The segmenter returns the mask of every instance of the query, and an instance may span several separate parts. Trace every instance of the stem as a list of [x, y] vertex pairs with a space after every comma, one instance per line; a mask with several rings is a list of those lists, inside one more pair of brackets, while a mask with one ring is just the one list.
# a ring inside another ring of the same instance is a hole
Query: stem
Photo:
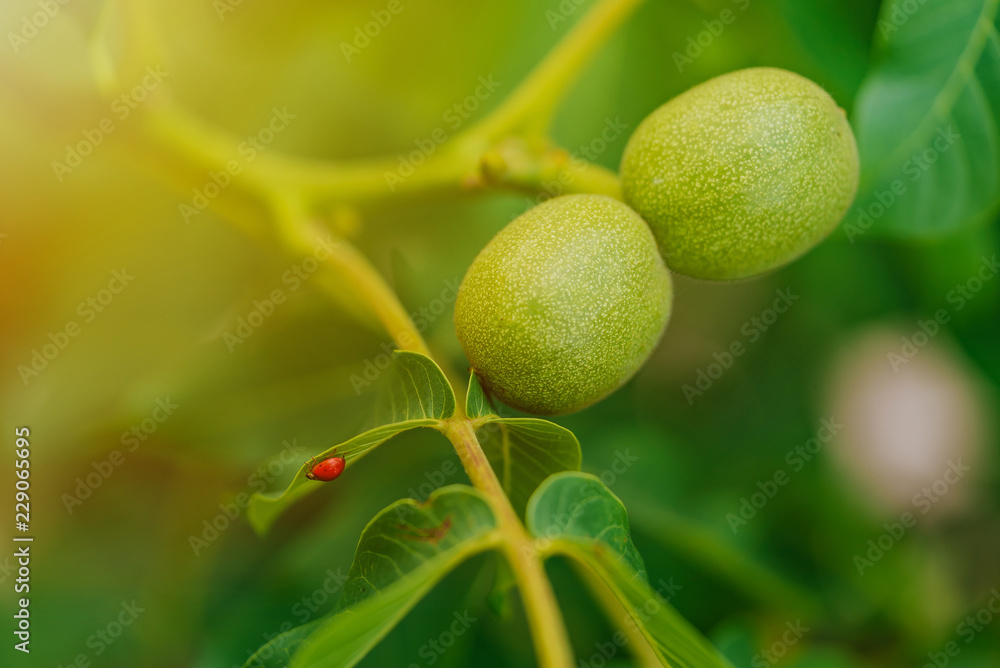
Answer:
[[256, 154], [252, 163], [239, 155], [238, 149], [242, 140], [233, 134], [211, 125], [170, 101], [165, 101], [159, 106], [152, 106], [140, 115], [141, 125], [138, 129], [142, 134], [141, 138], [154, 145], [159, 154], [178, 157], [188, 176], [202, 182], [208, 180], [208, 171], [226, 170], [227, 163], [234, 160], [240, 168], [239, 174], [231, 174], [232, 181], [228, 187], [234, 187], [250, 194], [261, 195], [269, 191], [269, 182], [258, 177], [254, 166], [267, 158], [264, 152]]
[[520, 129], [527, 129], [541, 135], [547, 130], [558, 104], [591, 56], [644, 0], [600, 0], [545, 57], [511, 95], [492, 113], [469, 132], [495, 140]]
[[[545, 190], [549, 196], [572, 193], [585, 193], [600, 194], [622, 199], [621, 183], [617, 173], [601, 166], [572, 155], [564, 149], [551, 147], [540, 150], [522, 137], [509, 137], [494, 145], [481, 159], [481, 176], [484, 184], [512, 187], [530, 193]], [[551, 184], [558, 186], [558, 192], [550, 192]]]
[[621, 181], [617, 173], [598, 165], [587, 163], [582, 170], [576, 173], [573, 179], [567, 187], [565, 192], [602, 194], [619, 200], [623, 200]]
[[534, 542], [520, 521], [479, 443], [471, 421], [465, 417], [456, 417], [446, 422], [443, 432], [453, 444], [473, 485], [485, 495], [498, 519], [500, 533], [504, 537], [501, 546], [517, 581], [533, 638], [539, 665], [545, 668], [571, 668], [573, 655], [559, 607]]
[[364, 257], [351, 245], [345, 242], [340, 242], [334, 246], [332, 259], [351, 279], [351, 285], [363, 300], [371, 306], [375, 314], [400, 349], [419, 353], [430, 356], [430, 351], [416, 327], [389, 287], [385, 284]]
[[[323, 227], [309, 219], [301, 200], [290, 194], [276, 196], [273, 204], [282, 238], [288, 250], [305, 255], [314, 254], [318, 248], [328, 253], [328, 263], [339, 271], [353, 293], [368, 307], [400, 349], [419, 353], [430, 356], [430, 351], [409, 315], [392, 290], [377, 271], [355, 247], [346, 241], [338, 239], [331, 244], [326, 241], [330, 236]], [[335, 281], [331, 283], [321, 282], [324, 287], [332, 290], [335, 297], [342, 297], [345, 291], [342, 282]]]
[[572, 565], [574, 570], [585, 583], [604, 610], [609, 620], [613, 620], [618, 629], [625, 634], [633, 657], [642, 668], [661, 668], [662, 664], [657, 657], [649, 642], [636, 625], [631, 619], [631, 614], [607, 584], [585, 565], [573, 560]]
[[[546, 152], [544, 137], [557, 105], [586, 62], [643, 0], [603, 0], [587, 13], [497, 109], [441, 147], [404, 178], [399, 172], [399, 156], [377, 157], [343, 162], [295, 157], [270, 149], [258, 152], [252, 159], [244, 159], [238, 154], [239, 136], [216, 128], [169, 101], [144, 113], [140, 132], [164, 154], [180, 157], [188, 179], [204, 182], [209, 171], [222, 170], [235, 160], [241, 173], [232, 175], [232, 187], [266, 199], [273, 190], [296, 191], [312, 204], [333, 201], [352, 204], [430, 192], [464, 190], [486, 185], [511, 186], [536, 192], [544, 190], [546, 168], [551, 166], [551, 152]], [[492, 180], [483, 177], [483, 160], [494, 145], [510, 135], [529, 137], [533, 152], [520, 171], [515, 170], [504, 179]], [[596, 192], [620, 198], [620, 190], [615, 173], [585, 162], [576, 185], [571, 184], [566, 192]]]

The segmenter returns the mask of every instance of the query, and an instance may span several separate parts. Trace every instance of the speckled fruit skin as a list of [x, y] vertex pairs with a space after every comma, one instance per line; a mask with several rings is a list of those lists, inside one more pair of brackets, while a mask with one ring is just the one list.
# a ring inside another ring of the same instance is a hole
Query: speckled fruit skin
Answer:
[[672, 294], [670, 277], [649, 228], [637, 214], [621, 202], [601, 195], [570, 195], [550, 200], [521, 215], [495, 236], [472, 263], [458, 291], [455, 310], [456, 332], [466, 355], [487, 391], [511, 407], [533, 414], [552, 415], [575, 412], [609, 395], [636, 372], [654, 349], [669, 319]]
[[754, 68], [723, 75], [693, 88], [657, 109], [639, 125], [626, 146], [620, 169], [626, 202], [650, 224], [668, 266], [679, 273], [706, 280], [732, 280], [745, 278], [780, 267], [808, 251], [836, 227], [854, 199], [858, 180], [858, 154], [854, 136], [844, 113], [821, 87], [798, 75], [781, 69]]

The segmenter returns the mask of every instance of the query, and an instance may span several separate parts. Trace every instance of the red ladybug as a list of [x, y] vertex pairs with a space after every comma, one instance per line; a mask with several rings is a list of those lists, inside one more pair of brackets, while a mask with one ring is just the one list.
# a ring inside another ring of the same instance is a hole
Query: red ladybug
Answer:
[[314, 457], [310, 462], [311, 466], [310, 470], [306, 472], [306, 477], [312, 480], [328, 482], [334, 480], [342, 474], [346, 466], [346, 461], [344, 457], [335, 456], [316, 463]]

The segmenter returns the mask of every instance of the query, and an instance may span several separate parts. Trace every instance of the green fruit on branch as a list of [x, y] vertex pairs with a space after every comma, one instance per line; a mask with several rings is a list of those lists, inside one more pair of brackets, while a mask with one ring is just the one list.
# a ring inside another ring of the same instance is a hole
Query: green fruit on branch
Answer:
[[628, 142], [620, 168], [625, 200], [650, 224], [668, 266], [679, 273], [702, 279], [725, 280], [741, 279], [780, 267], [810, 250], [836, 227], [853, 201], [858, 181], [858, 155], [854, 136], [843, 111], [821, 87], [799, 75], [779, 69], [756, 68], [726, 74], [695, 87], [660, 107], [642, 122]]
[[474, 260], [459, 289], [455, 309], [456, 333], [475, 372], [488, 392], [510, 406], [529, 413], [549, 415], [575, 412], [607, 396], [630, 378], [646, 360], [658, 342], [669, 317], [672, 296], [670, 276], [647, 224], [633, 211], [618, 200], [598, 195], [571, 195], [550, 200], [524, 213], [499, 232]]

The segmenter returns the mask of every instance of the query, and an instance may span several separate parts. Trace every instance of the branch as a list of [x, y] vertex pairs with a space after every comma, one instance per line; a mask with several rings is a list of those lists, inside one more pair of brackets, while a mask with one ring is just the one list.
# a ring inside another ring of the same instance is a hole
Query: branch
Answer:
[[571, 564], [573, 569], [583, 581], [605, 612], [607, 619], [613, 623], [626, 637], [631, 652], [637, 664], [643, 668], [661, 668], [662, 665], [648, 641], [631, 618], [630, 612], [626, 609], [617, 596], [605, 582], [586, 566], [574, 560]]
[[[258, 154], [252, 163], [243, 164], [241, 173], [232, 177], [233, 187], [268, 198], [270, 190], [293, 191], [301, 194], [306, 203], [320, 204], [332, 201], [348, 204], [363, 204], [386, 198], [438, 192], [458, 192], [493, 187], [543, 193], [566, 159], [566, 152], [552, 146], [545, 134], [560, 100], [593, 54], [643, 0], [601, 0], [573, 28], [498, 108], [462, 133], [445, 143], [407, 177], [391, 178], [399, 167], [397, 155], [347, 161], [301, 158], [269, 150]], [[238, 137], [210, 125], [171, 102], [148, 109], [142, 127], [147, 139], [157, 145], [160, 151], [180, 158], [189, 168], [199, 170], [193, 178], [224, 168], [227, 162], [237, 158]], [[596, 192], [621, 197], [617, 174], [579, 159], [579, 178], [560, 192]], [[497, 178], [496, 153], [500, 144], [511, 137], [523, 140], [517, 159], [502, 163], [502, 178]]]
[[539, 666], [543, 668], [572, 668], [573, 655], [565, 625], [550, 582], [545, 572], [542, 560], [533, 540], [519, 519], [481, 447], [471, 420], [461, 414], [450, 420], [443, 432], [452, 443], [473, 485], [485, 495], [498, 519], [499, 531], [503, 539], [501, 546], [517, 582], [533, 639]]
[[519, 130], [527, 130], [531, 133], [542, 135], [546, 133], [557, 106], [593, 54], [620, 26], [644, 0], [600, 0], [545, 57], [501, 106], [468, 132], [495, 140]]

